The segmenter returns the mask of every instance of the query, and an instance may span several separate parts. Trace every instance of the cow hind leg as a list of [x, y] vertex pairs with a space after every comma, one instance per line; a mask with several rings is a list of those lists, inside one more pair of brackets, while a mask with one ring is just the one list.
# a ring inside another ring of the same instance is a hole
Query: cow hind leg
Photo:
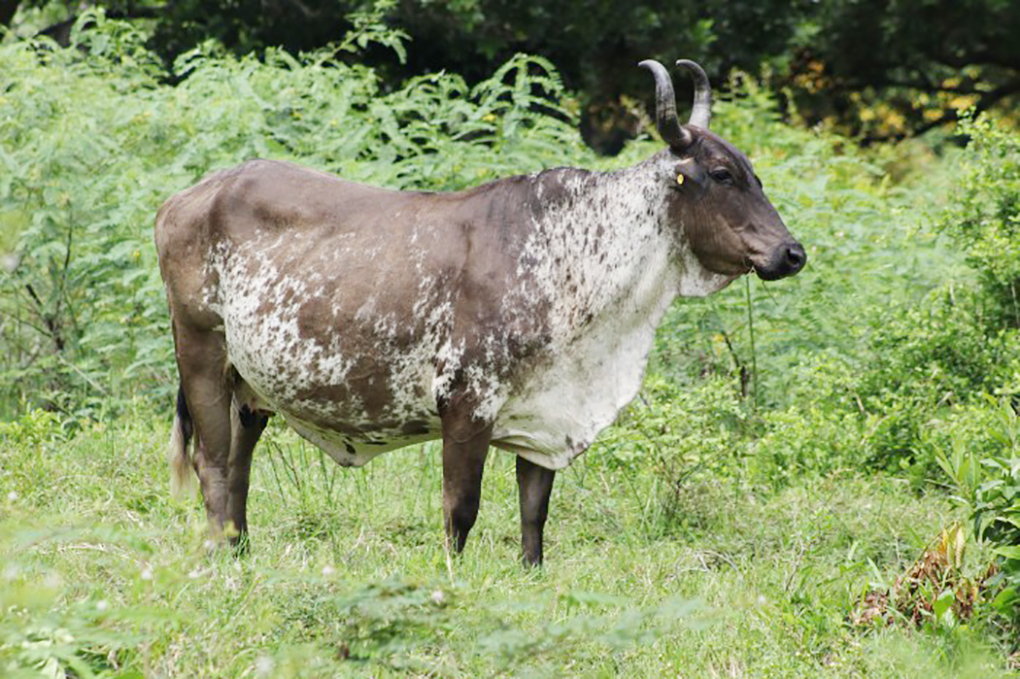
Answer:
[[527, 565], [541, 565], [543, 558], [543, 533], [548, 513], [548, 508], [555, 472], [540, 466], [518, 456], [516, 462], [516, 472], [519, 494], [522, 534], [522, 558]]
[[213, 537], [219, 539], [228, 531], [229, 484], [228, 480], [230, 456], [232, 447], [231, 405], [232, 397], [232, 380], [226, 366], [226, 351], [222, 334], [205, 331], [192, 331], [175, 326], [178, 362], [184, 399], [193, 424], [196, 442], [193, 465], [197, 474]]
[[467, 416], [460, 418], [448, 415], [443, 417], [443, 499], [444, 521], [448, 546], [458, 553], [463, 550], [467, 537], [476, 520], [479, 509], [483, 471], [492, 432], [492, 424], [479, 422]]
[[268, 415], [252, 411], [246, 404], [232, 409], [232, 433], [228, 472], [228, 489], [227, 518], [238, 533], [231, 537], [232, 544], [245, 551], [248, 545], [248, 536], [246, 516], [246, 508], [253, 451], [268, 421]]

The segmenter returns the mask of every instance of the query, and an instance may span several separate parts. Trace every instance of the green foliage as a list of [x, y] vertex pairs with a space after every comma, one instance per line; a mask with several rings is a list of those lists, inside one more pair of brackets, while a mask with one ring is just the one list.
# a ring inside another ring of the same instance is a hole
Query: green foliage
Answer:
[[[151, 249], [142, 245], [149, 239], [138, 232], [139, 206], [152, 203], [159, 190], [143, 154], [130, 154], [146, 144], [140, 129], [150, 103], [142, 96], [127, 103], [117, 89], [145, 91], [154, 81], [146, 54], [140, 47], [141, 37], [128, 25], [110, 23], [107, 31], [75, 34], [99, 55], [87, 62], [68, 50], [53, 50], [45, 43], [16, 43], [2, 47], [0, 118], [0, 162], [9, 169], [0, 176], [0, 228], [7, 251], [5, 269], [0, 273], [4, 382], [22, 385], [20, 390], [5, 389], [6, 406], [21, 393], [31, 393], [35, 402], [69, 411], [95, 411], [112, 386], [147, 370], [134, 359], [152, 347], [143, 335], [146, 326], [163, 317]], [[94, 399], [69, 399], [69, 388]], [[113, 72], [122, 74], [116, 83], [109, 79]]]
[[64, 435], [60, 419], [55, 413], [39, 409], [35, 409], [24, 413], [18, 420], [0, 422], [0, 439], [7, 440], [16, 445], [29, 445], [38, 447], [45, 443], [62, 440]]
[[8, 528], [0, 537], [0, 544], [5, 552], [5, 568], [0, 577], [0, 603], [5, 613], [0, 619], [0, 667], [6, 676], [69, 676], [84, 677], [107, 676], [125, 664], [138, 662], [141, 645], [151, 649], [159, 634], [165, 634], [179, 624], [179, 618], [170, 609], [152, 605], [151, 590], [160, 588], [161, 576], [149, 586], [154, 577], [152, 571], [143, 569], [133, 589], [136, 600], [127, 605], [106, 598], [98, 588], [68, 583], [57, 570], [41, 566], [25, 555], [39, 544], [68, 549], [80, 548], [84, 544], [103, 550], [130, 550], [149, 555], [153, 548], [136, 536], [105, 529], [22, 530], [12, 536]]
[[768, 411], [762, 415], [763, 423], [761, 436], [748, 444], [750, 454], [749, 467], [754, 476], [775, 485], [787, 486], [806, 475], [837, 475], [851, 473], [863, 463], [869, 443], [862, 429], [859, 414], [854, 410], [842, 410], [820, 400], [817, 404], [791, 406], [784, 410]]
[[[691, 490], [706, 478], [732, 476], [742, 463], [740, 456], [742, 440], [750, 426], [748, 408], [741, 401], [732, 380], [717, 377], [683, 388], [654, 375], [647, 380], [640, 396], [600, 437], [598, 443], [586, 454], [596, 468], [623, 472], [626, 479], [639, 472], [652, 472], [655, 483], [652, 492], [643, 497], [642, 528], [652, 534], [699, 527], [704, 521], [686, 511], [684, 504]], [[636, 498], [639, 494], [636, 488], [630, 487]]]
[[[501, 669], [529, 666], [537, 657], [552, 658], [573, 657], [593, 642], [618, 653], [635, 645], [649, 646], [670, 629], [670, 623], [687, 619], [702, 606], [697, 603], [678, 597], [667, 599], [658, 605], [646, 607], [630, 606], [627, 598], [594, 593], [573, 591], [560, 595], [560, 602], [571, 615], [564, 620], [558, 620], [542, 625], [536, 630], [513, 629], [505, 625], [479, 640], [479, 651], [499, 658]], [[614, 612], [606, 615], [596, 615], [597, 610], [608, 608]]]
[[994, 116], [975, 117], [971, 114], [960, 126], [960, 132], [971, 137], [964, 161], [956, 174], [957, 188], [954, 203], [942, 219], [942, 228], [966, 250], [968, 262], [978, 273], [980, 283], [986, 295], [983, 322], [989, 328], [1020, 328], [1020, 135], [1008, 128]]
[[1020, 630], [1020, 422], [1014, 408], [1004, 400], [999, 410], [998, 426], [991, 430], [1001, 448], [997, 453], [981, 460], [984, 480], [974, 491], [973, 513], [976, 534], [993, 545], [993, 552], [999, 557], [1002, 590], [993, 602], [996, 608], [1012, 621], [1015, 630]]
[[959, 258], [928, 229], [929, 215], [917, 206], [931, 200], [932, 184], [894, 186], [874, 158], [846, 147], [840, 138], [781, 125], [775, 96], [744, 75], [732, 81], [732, 98], [716, 104], [719, 132], [750, 152], [767, 192], [794, 233], [808, 245], [809, 266], [793, 280], [775, 284], [737, 285], [704, 301], [686, 300], [673, 308], [660, 331], [651, 369], [692, 389], [708, 375], [731, 375], [736, 382], [731, 394], [754, 412], [749, 425], [732, 445], [743, 449], [752, 476], [770, 484], [783, 485], [805, 473], [839, 473], [866, 465], [909, 475], [919, 487], [939, 476], [931, 447], [922, 440], [930, 422], [953, 404], [967, 402], [973, 393], [994, 388], [1010, 369], [1016, 346], [1009, 337], [990, 337], [975, 321], [977, 315]]
[[0, 3], [0, 22], [24, 37], [42, 29], [60, 38], [83, 8], [98, 7], [152, 29], [150, 45], [168, 68], [176, 58], [211, 40], [238, 56], [280, 48], [292, 55], [328, 49], [351, 60], [350, 47], [361, 49], [356, 59], [383, 71], [390, 82], [441, 70], [456, 72], [474, 84], [490, 76], [491, 64], [504, 62], [518, 52], [541, 55], [557, 64], [572, 89], [578, 92], [587, 139], [612, 154], [636, 134], [641, 106], [636, 102], [650, 97], [649, 81], [632, 67], [639, 60], [652, 57], [669, 64], [680, 56], [703, 61], [715, 81], [723, 81], [734, 68], [767, 75], [774, 88], [783, 90], [809, 122], [831, 126], [871, 140], [895, 139], [953, 122], [961, 109], [975, 104], [981, 111], [996, 106], [1007, 114], [1019, 91], [1012, 40], [1020, 28], [1020, 8], [1003, 0], [900, 0], [833, 0], [824, 3], [733, 0], [726, 3], [617, 2], [609, 0], [569, 3], [534, 1], [526, 4], [478, 0], [439, 0], [397, 3], [392, 0], [299, 1], [209, 0], [92, 0], [75, 4], [50, 0], [6, 0]]
[[406, 63], [407, 53], [404, 44], [410, 36], [402, 30], [385, 26], [384, 20], [388, 13], [392, 12], [396, 4], [396, 0], [375, 0], [371, 8], [351, 12], [345, 17], [351, 24], [350, 30], [346, 32], [342, 41], [336, 46], [338, 50], [357, 54], [372, 44], [388, 48], [394, 52], [401, 64]]
[[959, 500], [970, 512], [976, 537], [987, 542], [996, 556], [999, 570], [988, 582], [994, 588], [991, 606], [1010, 622], [1014, 633], [1020, 629], [1020, 420], [1008, 398], [997, 402], [990, 398], [983, 409], [986, 416], [984, 433], [992, 445], [990, 450], [976, 450], [972, 441], [959, 437], [954, 439], [951, 447], [940, 449], [938, 462], [959, 493]]
[[1016, 413], [1020, 359], [1020, 317], [1017, 313], [1016, 290], [1020, 282], [1020, 250], [1016, 246], [1020, 221], [1020, 137], [992, 117], [968, 118], [960, 128], [972, 138], [958, 176], [954, 203], [942, 216], [942, 228], [959, 243], [977, 274], [979, 287], [969, 303], [972, 315], [968, 325], [943, 334], [941, 355], [947, 373], [953, 372], [959, 386], [977, 393], [974, 410], [983, 415], [980, 431], [969, 433], [963, 430], [954, 433], [949, 445], [938, 446], [939, 464], [956, 487], [973, 517], [975, 535], [992, 545], [1002, 571], [992, 580], [1002, 586], [992, 605], [1011, 621], [1014, 634], [1020, 627], [1020, 429]]
[[[84, 16], [72, 34], [76, 43], [64, 50], [45, 40], [4, 43], [0, 50], [0, 164], [9, 170], [0, 174], [0, 248], [6, 252], [0, 275], [0, 384], [0, 411], [10, 412], [21, 399], [80, 418], [95, 417], [137, 396], [164, 399], [173, 387], [172, 352], [164, 298], [149, 227], [162, 200], [209, 172], [257, 156], [297, 160], [355, 179], [396, 188], [457, 189], [508, 174], [590, 159], [563, 106], [564, 88], [551, 64], [537, 57], [515, 56], [474, 88], [452, 73], [418, 77], [386, 95], [372, 69], [343, 64], [326, 51], [295, 58], [282, 51], [269, 51], [264, 61], [220, 55], [209, 44], [179, 58], [175, 70], [186, 79], [175, 87], [158, 82], [154, 56], [143, 48], [144, 37], [132, 25], [95, 14]], [[351, 44], [359, 47], [366, 37], [388, 44], [385, 33], [363, 27]]]
[[960, 109], [977, 104], [981, 110], [1005, 102], [1004, 111], [1010, 111], [1009, 100], [1017, 95], [1017, 65], [1012, 56], [1012, 37], [1020, 27], [1020, 9], [1016, 4], [997, 0], [916, 0], [886, 1], [835, 0], [812, 4], [787, 47], [795, 97], [812, 120], [839, 119], [850, 132], [876, 139], [894, 139], [953, 120]]
[[869, 413], [870, 463], [882, 467], [899, 466], [910, 469], [917, 480], [936, 478], [933, 437], [939, 437], [943, 428], [932, 423], [945, 421], [949, 430], [964, 426], [966, 420], [952, 416], [953, 408], [981, 403], [985, 395], [996, 392], [1016, 369], [1020, 353], [1020, 339], [1013, 333], [996, 333], [990, 336], [980, 320], [980, 298], [965, 287], [956, 291], [949, 285], [932, 292], [911, 309], [895, 308], [878, 314], [872, 330], [869, 369], [861, 375], [856, 390], [863, 409]]
[[328, 595], [320, 598], [315, 607], [316, 615], [343, 620], [343, 627], [340, 632], [343, 641], [338, 651], [344, 660], [363, 662], [374, 659], [395, 669], [424, 670], [406, 662], [408, 654], [419, 647], [434, 642], [436, 636], [444, 633], [452, 626], [446, 609], [453, 594], [438, 587], [428, 587], [391, 578], [379, 583], [371, 583], [345, 596]]
[[706, 453], [728, 449], [747, 425], [747, 410], [740, 401], [733, 383], [721, 377], [704, 380], [692, 389], [684, 389], [666, 381], [661, 376], [653, 375], [646, 382], [639, 398], [600, 439], [600, 453], [607, 455], [604, 462], [611, 467], [632, 468], [653, 463], [666, 477], [675, 476], [670, 472], [708, 466], [725, 465], [725, 461], [704, 457]]

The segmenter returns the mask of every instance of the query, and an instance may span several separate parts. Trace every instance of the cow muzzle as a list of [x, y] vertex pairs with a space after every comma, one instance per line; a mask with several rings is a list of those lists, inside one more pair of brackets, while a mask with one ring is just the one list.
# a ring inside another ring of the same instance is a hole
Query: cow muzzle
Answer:
[[790, 241], [777, 246], [768, 261], [762, 264], [755, 262], [751, 263], [757, 275], [763, 280], [771, 281], [794, 275], [803, 268], [807, 260], [806, 252], [801, 244], [795, 241]]

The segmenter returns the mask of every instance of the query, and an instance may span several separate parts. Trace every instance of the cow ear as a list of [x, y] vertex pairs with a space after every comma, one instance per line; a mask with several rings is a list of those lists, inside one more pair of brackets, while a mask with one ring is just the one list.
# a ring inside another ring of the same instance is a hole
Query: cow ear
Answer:
[[685, 193], [696, 197], [701, 195], [706, 188], [708, 180], [708, 175], [698, 163], [692, 158], [688, 158], [675, 165], [674, 170], [676, 187]]

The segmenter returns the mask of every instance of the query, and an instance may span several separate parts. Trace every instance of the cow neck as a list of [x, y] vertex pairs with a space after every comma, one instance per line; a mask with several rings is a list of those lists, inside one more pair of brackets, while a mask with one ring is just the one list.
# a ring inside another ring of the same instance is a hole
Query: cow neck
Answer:
[[665, 151], [638, 165], [608, 173], [561, 170], [544, 174], [537, 196], [543, 209], [523, 256], [539, 264], [535, 269], [546, 297], [552, 302], [556, 317], [570, 330], [604, 314], [624, 315], [654, 325], [677, 294], [700, 296], [722, 287], [729, 281], [706, 272], [693, 255], [681, 230], [683, 224], [670, 224], [666, 207], [670, 187], [664, 177], [669, 176], [671, 159]]

